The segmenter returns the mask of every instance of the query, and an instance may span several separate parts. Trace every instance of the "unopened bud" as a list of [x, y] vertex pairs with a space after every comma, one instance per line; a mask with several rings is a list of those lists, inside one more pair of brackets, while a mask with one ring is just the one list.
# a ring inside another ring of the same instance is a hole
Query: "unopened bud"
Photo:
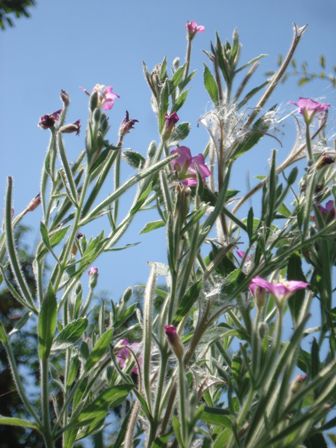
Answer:
[[152, 158], [155, 154], [157, 150], [157, 146], [155, 141], [152, 141], [149, 145], [147, 153], [149, 158]]
[[166, 139], [170, 137], [172, 131], [175, 126], [175, 124], [179, 121], [179, 117], [177, 113], [175, 112], [173, 112], [173, 113], [165, 115], [165, 124], [163, 132], [163, 137]]
[[306, 380], [307, 379], [307, 375], [303, 374], [298, 374], [294, 380], [291, 385], [291, 391], [293, 394], [298, 392], [302, 385]]
[[94, 288], [95, 287], [97, 283], [97, 279], [99, 274], [98, 268], [96, 267], [91, 267], [88, 272], [89, 278], [89, 284], [90, 288]]
[[60, 97], [64, 105], [64, 106], [68, 106], [70, 102], [69, 100], [69, 96], [67, 92], [66, 91], [62, 89], [60, 93]]
[[169, 343], [177, 358], [180, 360], [182, 359], [184, 352], [183, 346], [180, 338], [178, 334], [177, 333], [176, 327], [172, 325], [165, 325], [164, 327], [165, 333], [169, 342]]
[[40, 194], [37, 194], [29, 203], [26, 209], [27, 212], [31, 212], [37, 208], [40, 204], [41, 203], [41, 199]]
[[258, 326], [258, 330], [260, 338], [262, 339], [268, 332], [268, 326], [266, 322], [260, 322]]

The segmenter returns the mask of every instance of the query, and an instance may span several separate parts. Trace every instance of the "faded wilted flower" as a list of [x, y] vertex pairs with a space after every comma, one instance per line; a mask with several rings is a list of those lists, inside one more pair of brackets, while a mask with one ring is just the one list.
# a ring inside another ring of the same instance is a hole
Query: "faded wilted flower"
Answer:
[[130, 119], [129, 116], [129, 112], [127, 111], [126, 110], [125, 117], [121, 123], [119, 130], [119, 134], [121, 138], [125, 135], [130, 132], [130, 130], [134, 128], [135, 123], [140, 122], [136, 119]]
[[65, 133], [76, 133], [76, 135], [79, 135], [80, 131], [81, 124], [79, 119], [74, 122], [63, 126], [60, 128], [60, 132]]
[[53, 128], [55, 124], [59, 119], [59, 118], [62, 111], [61, 109], [50, 114], [46, 114], [40, 117], [38, 124], [38, 126], [44, 129], [49, 129]]

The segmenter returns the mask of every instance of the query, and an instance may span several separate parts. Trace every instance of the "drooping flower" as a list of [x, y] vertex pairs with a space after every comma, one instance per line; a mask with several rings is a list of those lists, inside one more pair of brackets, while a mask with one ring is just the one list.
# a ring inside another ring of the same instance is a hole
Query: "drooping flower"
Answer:
[[74, 122], [63, 126], [60, 128], [60, 132], [65, 133], [76, 133], [76, 135], [79, 135], [80, 131], [81, 124], [79, 119]]
[[170, 152], [173, 154], [178, 154], [178, 157], [172, 160], [171, 165], [172, 168], [176, 173], [179, 179], [183, 185], [191, 187], [197, 185], [197, 172], [203, 181], [209, 176], [210, 176], [211, 172], [205, 163], [202, 153], [192, 157], [189, 147], [181, 146], [177, 147]]
[[251, 292], [254, 296], [267, 292], [271, 293], [277, 300], [278, 303], [280, 304], [286, 300], [296, 292], [296, 291], [307, 288], [309, 284], [306, 282], [294, 280], [289, 280], [277, 283], [273, 283], [268, 281], [267, 280], [257, 276], [252, 279], [249, 288]]
[[[129, 361], [133, 360], [132, 351], [136, 355], [138, 362], [141, 362], [141, 358], [140, 354], [141, 350], [141, 344], [137, 342], [130, 343], [129, 340], [125, 338], [120, 341], [117, 345], [116, 359], [121, 369], [125, 367]], [[135, 364], [132, 368], [131, 372], [135, 374], [139, 374], [138, 366], [135, 362]]]
[[316, 113], [322, 113], [327, 112], [330, 106], [330, 104], [326, 103], [321, 103], [309, 98], [305, 98], [301, 97], [296, 101], [292, 101], [290, 102], [298, 107], [298, 110], [301, 115], [302, 114], [307, 124], [308, 123], [309, 124]]
[[113, 90], [112, 86], [106, 86], [102, 84], [96, 84], [93, 89], [92, 92], [97, 92], [98, 96], [98, 99], [99, 107], [102, 107], [103, 110], [111, 110], [117, 98], [121, 98], [120, 97], [117, 93], [113, 92]]
[[62, 111], [61, 109], [50, 114], [46, 114], [40, 117], [38, 124], [38, 126], [42, 128], [43, 129], [49, 129], [53, 128], [55, 124], [59, 119], [59, 118]]
[[176, 327], [173, 325], [165, 325], [164, 328], [165, 333], [167, 337], [169, 343], [175, 354], [178, 359], [182, 359], [184, 351], [182, 343], [177, 331]]
[[203, 32], [205, 31], [205, 27], [202, 25], [198, 25], [196, 21], [190, 21], [186, 23], [186, 28], [190, 37], [192, 37], [199, 32]]

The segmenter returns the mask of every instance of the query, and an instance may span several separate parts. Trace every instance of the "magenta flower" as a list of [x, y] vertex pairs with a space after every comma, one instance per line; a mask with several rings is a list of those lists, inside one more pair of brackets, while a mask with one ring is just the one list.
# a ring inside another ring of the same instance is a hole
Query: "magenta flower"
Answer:
[[49, 129], [53, 128], [55, 124], [59, 119], [59, 118], [62, 111], [61, 109], [50, 114], [46, 114], [40, 117], [38, 124], [38, 126], [42, 128], [43, 129]]
[[190, 21], [186, 23], [186, 28], [188, 32], [190, 37], [192, 37], [199, 32], [203, 32], [205, 31], [205, 27], [203, 25], [199, 25], [194, 21]]
[[[122, 339], [118, 344], [116, 356], [117, 361], [119, 365], [122, 369], [126, 366], [129, 360], [133, 360], [132, 351], [135, 354], [139, 363], [141, 362], [141, 358], [140, 354], [141, 350], [141, 344], [137, 342], [130, 343], [128, 339]], [[137, 364], [132, 367], [131, 373], [138, 374], [139, 372]]]
[[111, 110], [114, 105], [116, 99], [121, 97], [119, 95], [114, 92], [112, 86], [107, 86], [100, 84], [96, 84], [93, 89], [93, 92], [97, 92], [98, 96], [98, 100], [99, 106], [103, 108], [103, 110]]
[[178, 157], [172, 160], [171, 165], [172, 168], [176, 173], [179, 179], [183, 185], [191, 187], [197, 185], [197, 174], [198, 172], [203, 181], [209, 176], [210, 176], [211, 172], [205, 163], [203, 155], [199, 154], [193, 157], [191, 155], [190, 148], [183, 146], [179, 146], [181, 147], [177, 147], [170, 152], [173, 154], [178, 154]]
[[297, 106], [298, 108], [299, 113], [302, 114], [307, 124], [308, 123], [309, 124], [316, 113], [322, 113], [327, 112], [330, 106], [330, 104], [326, 103], [321, 103], [316, 101], [309, 98], [304, 98], [300, 97], [295, 103], [295, 101], [291, 101], [291, 103]]
[[303, 289], [307, 288], [308, 283], [301, 281], [291, 280], [285, 281], [278, 283], [273, 283], [266, 280], [262, 278], [257, 276], [252, 279], [249, 288], [252, 294], [256, 297], [266, 292], [271, 293], [277, 300], [279, 304], [286, 300], [297, 291]]
[[325, 207], [321, 205], [318, 206], [319, 209], [322, 215], [328, 220], [335, 218], [336, 214], [336, 210], [335, 208], [334, 201], [333, 200], [329, 200], [326, 204]]

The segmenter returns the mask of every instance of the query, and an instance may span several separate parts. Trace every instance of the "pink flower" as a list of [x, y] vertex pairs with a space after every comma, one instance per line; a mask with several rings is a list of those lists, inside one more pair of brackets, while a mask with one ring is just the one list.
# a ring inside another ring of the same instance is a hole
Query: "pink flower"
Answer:
[[203, 181], [209, 176], [210, 176], [211, 172], [205, 163], [203, 155], [199, 154], [193, 157], [191, 155], [190, 148], [183, 146], [179, 146], [181, 147], [177, 147], [170, 152], [173, 154], [177, 154], [180, 156], [171, 161], [171, 167], [176, 173], [182, 184], [189, 187], [197, 185], [197, 174], [198, 172]]
[[107, 86], [100, 84], [96, 84], [93, 89], [93, 92], [97, 92], [98, 96], [98, 102], [101, 108], [102, 106], [103, 110], [111, 110], [114, 105], [116, 99], [121, 97], [119, 95], [114, 92], [112, 86]]
[[46, 114], [40, 117], [38, 125], [40, 127], [43, 129], [49, 129], [53, 128], [55, 124], [59, 119], [59, 118], [62, 111], [61, 109], [50, 114]]
[[[141, 360], [140, 354], [140, 350], [141, 344], [137, 342], [130, 343], [128, 339], [122, 339], [118, 344], [116, 356], [117, 361], [119, 365], [122, 369], [126, 366], [129, 360], [134, 360], [132, 353], [133, 351], [137, 357], [139, 363]], [[139, 373], [137, 363], [132, 368], [131, 372], [137, 374]]]
[[284, 281], [280, 283], [273, 283], [266, 280], [262, 278], [257, 276], [252, 279], [249, 288], [252, 294], [256, 297], [261, 294], [267, 292], [271, 293], [277, 300], [279, 304], [286, 300], [297, 291], [303, 289], [307, 288], [308, 283], [301, 281], [292, 280]]
[[326, 103], [321, 103], [316, 101], [309, 98], [304, 98], [300, 97], [295, 103], [295, 101], [291, 101], [292, 104], [296, 105], [299, 109], [298, 108], [299, 113], [303, 115], [304, 118], [307, 123], [310, 123], [312, 119], [316, 113], [320, 113], [327, 112], [330, 106], [330, 104]]
[[203, 25], [199, 25], [194, 21], [190, 21], [186, 23], [186, 28], [189, 34], [189, 36], [193, 37], [196, 33], [205, 31], [205, 27]]
[[97, 267], [92, 267], [88, 270], [89, 280], [89, 285], [92, 289], [96, 287], [98, 277], [99, 273], [99, 271]]

